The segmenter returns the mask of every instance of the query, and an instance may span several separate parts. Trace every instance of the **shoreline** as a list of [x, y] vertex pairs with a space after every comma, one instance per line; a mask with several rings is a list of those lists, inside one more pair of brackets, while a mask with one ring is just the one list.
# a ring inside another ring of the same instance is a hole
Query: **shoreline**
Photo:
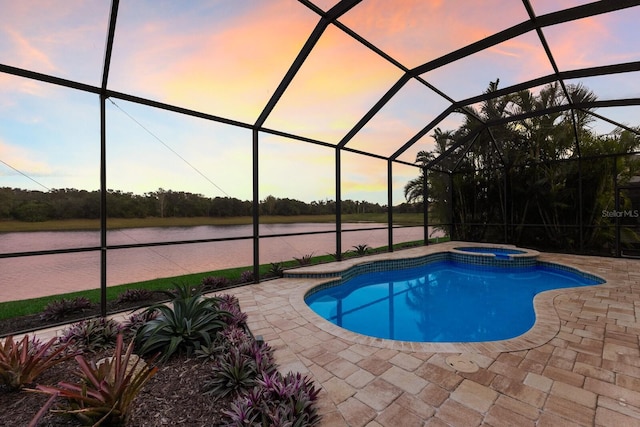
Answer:
[[[107, 230], [134, 228], [157, 227], [191, 227], [211, 225], [245, 225], [253, 223], [253, 218], [249, 216], [241, 217], [173, 217], [161, 218], [157, 217], [143, 218], [115, 218], [107, 220]], [[0, 233], [19, 232], [52, 231], [100, 231], [100, 219], [70, 219], [68, 220], [56, 220], [40, 222], [25, 222], [12, 220], [0, 221]], [[331, 214], [321, 215], [271, 216], [259, 216], [260, 224], [318, 223], [335, 223], [335, 215]], [[344, 214], [341, 218], [343, 222], [353, 223], [364, 222], [370, 223], [375, 222], [386, 224], [387, 220], [387, 214]], [[421, 213], [401, 214], [395, 213], [393, 217], [395, 225], [412, 226], [423, 226], [423, 217]]]

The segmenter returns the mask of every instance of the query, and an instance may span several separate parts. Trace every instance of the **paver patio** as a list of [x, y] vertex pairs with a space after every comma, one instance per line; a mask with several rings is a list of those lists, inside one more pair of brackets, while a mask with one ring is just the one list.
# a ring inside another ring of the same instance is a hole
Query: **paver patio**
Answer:
[[[542, 253], [539, 260], [568, 265], [604, 278], [607, 283], [596, 286], [550, 291], [535, 297], [537, 324], [528, 333], [515, 339], [498, 342], [464, 344], [446, 343], [413, 343], [383, 340], [355, 334], [331, 324], [311, 311], [302, 300], [306, 291], [328, 279], [279, 279], [234, 289], [254, 335], [261, 335], [275, 350], [276, 360], [283, 372], [291, 370], [309, 374], [321, 389], [319, 408], [323, 416], [322, 426], [462, 426], [554, 426], [640, 426], [640, 260], [635, 260]], [[412, 257], [449, 249], [460, 243], [451, 242], [306, 268], [313, 270], [343, 268], [361, 262]], [[468, 373], [456, 370], [447, 363], [447, 357], [458, 354], [480, 367], [476, 372]]]
[[[261, 335], [276, 351], [276, 358], [283, 371], [293, 370], [310, 374], [322, 389], [320, 403], [324, 426], [495, 426], [640, 426], [640, 261], [635, 260], [542, 253], [539, 260], [568, 265], [603, 278], [608, 282], [599, 286], [550, 291], [536, 298], [537, 325], [525, 337], [501, 342], [466, 344], [429, 344], [396, 342], [361, 336], [332, 325], [311, 311], [302, 300], [306, 291], [320, 283], [323, 279], [280, 279], [237, 289], [243, 311], [249, 313], [249, 325], [255, 335]], [[417, 256], [450, 248], [458, 244], [447, 243], [367, 257], [366, 261]], [[479, 370], [473, 373], [456, 372], [445, 360], [453, 354], [461, 354], [478, 364]], [[364, 260], [351, 259], [340, 262], [344, 267]]]

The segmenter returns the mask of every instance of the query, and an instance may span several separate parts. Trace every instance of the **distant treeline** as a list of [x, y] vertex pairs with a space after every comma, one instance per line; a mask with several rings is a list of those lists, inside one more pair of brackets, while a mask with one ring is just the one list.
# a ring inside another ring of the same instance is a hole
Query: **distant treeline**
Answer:
[[[180, 217], [231, 217], [252, 215], [252, 202], [229, 197], [219, 197], [211, 198], [187, 192], [158, 189], [159, 190], [141, 195], [109, 189], [106, 196], [107, 216], [113, 218]], [[46, 192], [4, 187], [0, 187], [0, 219], [35, 222], [51, 220], [72, 219], [96, 219], [100, 217], [100, 192], [72, 189], [54, 189]], [[268, 196], [259, 203], [260, 215], [280, 215], [284, 216], [336, 214], [336, 202], [331, 200], [323, 200], [307, 203], [293, 199]], [[363, 213], [385, 213], [387, 207], [365, 201], [343, 200], [342, 205], [342, 214]], [[408, 204], [404, 203], [394, 208], [394, 212], [403, 213], [419, 212], [422, 204]]]

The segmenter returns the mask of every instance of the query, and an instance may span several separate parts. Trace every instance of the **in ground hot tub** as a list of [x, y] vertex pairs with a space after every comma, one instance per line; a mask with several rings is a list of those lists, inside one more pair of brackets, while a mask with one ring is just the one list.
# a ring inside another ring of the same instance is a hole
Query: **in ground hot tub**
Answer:
[[469, 256], [486, 257], [496, 260], [503, 260], [508, 261], [517, 260], [524, 261], [528, 259], [534, 260], [538, 257], [539, 252], [527, 249], [504, 246], [459, 246], [450, 251], [456, 254]]

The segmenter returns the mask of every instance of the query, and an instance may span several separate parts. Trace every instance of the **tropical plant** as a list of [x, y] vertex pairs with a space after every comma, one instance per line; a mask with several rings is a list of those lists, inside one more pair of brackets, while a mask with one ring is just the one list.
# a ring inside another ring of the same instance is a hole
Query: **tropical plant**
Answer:
[[129, 289], [119, 294], [116, 300], [117, 303], [136, 302], [145, 301], [151, 299], [153, 295], [153, 292], [147, 289], [141, 288], [136, 289]]
[[615, 226], [601, 216], [602, 210], [612, 209], [616, 199], [615, 186], [624, 187], [634, 175], [640, 175], [640, 163], [634, 157], [619, 154], [636, 152], [640, 146], [640, 138], [636, 132], [619, 129], [607, 135], [597, 135], [590, 127], [595, 118], [588, 108], [573, 112], [560, 107], [572, 103], [588, 104], [596, 100], [595, 94], [580, 84], [562, 86], [556, 83], [543, 86], [536, 94], [528, 89], [506, 94], [497, 94], [499, 79], [490, 83], [484, 94], [490, 95], [477, 108], [467, 107], [464, 121], [458, 129], [444, 132], [436, 127], [432, 135], [436, 145], [432, 152], [419, 152], [415, 162], [421, 167], [419, 176], [405, 185], [405, 198], [410, 202], [422, 202], [424, 194], [428, 195], [430, 223], [453, 224], [453, 238], [463, 240], [504, 241], [536, 247], [578, 249], [580, 244], [600, 248], [613, 248]]
[[246, 283], [253, 282], [254, 280], [254, 275], [253, 271], [249, 270], [246, 270], [242, 272], [240, 276], [240, 282], [242, 283]]
[[370, 248], [367, 244], [359, 244], [354, 246], [353, 246], [355, 254], [356, 254], [359, 256], [365, 255], [369, 252]]
[[78, 350], [93, 352], [106, 348], [113, 347], [116, 342], [116, 338], [123, 327], [115, 320], [98, 317], [81, 321], [72, 325], [64, 330], [58, 340], [62, 343], [67, 343], [74, 348]]
[[253, 388], [259, 376], [272, 374], [276, 369], [273, 356], [273, 349], [267, 344], [259, 344], [246, 334], [235, 334], [231, 339], [228, 335], [217, 349], [218, 355], [213, 365], [211, 379], [205, 383], [205, 393], [213, 395], [217, 399], [233, 394], [238, 395], [246, 393]]
[[77, 313], [81, 313], [91, 308], [92, 304], [90, 300], [85, 297], [77, 297], [73, 299], [61, 299], [52, 301], [45, 306], [40, 316], [41, 320], [48, 321], [55, 321], [63, 319], [66, 316]]
[[142, 354], [158, 352], [162, 353], [161, 360], [166, 360], [176, 352], [183, 351], [189, 354], [203, 345], [209, 346], [216, 334], [226, 326], [226, 319], [230, 314], [220, 309], [216, 298], [204, 298], [201, 293], [196, 293], [191, 296], [180, 296], [173, 299], [169, 305], [160, 304], [149, 307], [146, 311], [158, 311], [159, 315], [138, 328], [135, 340]]
[[[74, 415], [84, 422], [98, 426], [103, 424], [110, 425], [124, 425], [128, 417], [133, 400], [144, 386], [157, 372], [157, 367], [151, 366], [153, 359], [146, 363], [140, 358], [133, 354], [134, 342], [130, 342], [123, 355], [123, 336], [118, 334], [113, 356], [97, 362], [86, 360], [81, 354], [75, 357], [79, 369], [75, 374], [82, 379], [80, 384], [60, 382], [55, 386], [38, 385], [37, 389], [52, 395], [44, 409], [52, 406], [56, 396], [66, 399], [59, 408], [51, 411]], [[39, 415], [44, 415], [42, 410]]]
[[178, 298], [183, 299], [202, 294], [202, 285], [191, 285], [187, 283], [173, 283], [173, 289], [167, 290], [159, 290], [159, 292], [167, 296], [171, 300]]
[[211, 380], [207, 381], [204, 386], [205, 394], [212, 394], [216, 400], [225, 397], [230, 394], [239, 394], [252, 388], [255, 384], [257, 373], [257, 368], [255, 363], [248, 357], [241, 353], [239, 349], [231, 349], [231, 351], [221, 354], [213, 365]]
[[306, 254], [299, 258], [298, 257], [294, 257], [294, 258], [298, 263], [301, 267], [302, 266], [310, 265], [312, 261], [313, 254]]
[[228, 313], [229, 315], [225, 317], [225, 322], [230, 326], [239, 326], [243, 327], [246, 326], [247, 314], [241, 311], [240, 305], [237, 297], [231, 294], [217, 296], [218, 308]]
[[276, 277], [282, 277], [284, 273], [284, 268], [282, 264], [283, 263], [276, 262], [275, 263], [271, 263], [269, 271], [269, 274]]
[[289, 373], [283, 377], [279, 372], [275, 371], [270, 374], [264, 374], [256, 380], [256, 387], [248, 393], [238, 396], [228, 410], [223, 411], [227, 417], [227, 425], [240, 427], [246, 425], [270, 427], [275, 426], [316, 426], [322, 421], [315, 405], [319, 391], [310, 379], [300, 374]]
[[207, 276], [202, 279], [201, 284], [204, 289], [218, 289], [223, 288], [229, 286], [230, 282], [227, 277], [219, 276]]
[[131, 338], [135, 337], [138, 329], [142, 326], [149, 321], [158, 317], [159, 312], [155, 310], [145, 310], [145, 311], [134, 313], [125, 319], [121, 325], [121, 333], [123, 333], [126, 338]]
[[9, 336], [4, 339], [4, 342], [0, 342], [0, 381], [13, 390], [19, 389], [26, 385], [31, 384], [41, 373], [73, 355], [68, 349], [68, 345], [55, 345], [58, 338], [52, 338], [44, 344], [26, 335], [19, 341], [14, 341], [13, 337]]

